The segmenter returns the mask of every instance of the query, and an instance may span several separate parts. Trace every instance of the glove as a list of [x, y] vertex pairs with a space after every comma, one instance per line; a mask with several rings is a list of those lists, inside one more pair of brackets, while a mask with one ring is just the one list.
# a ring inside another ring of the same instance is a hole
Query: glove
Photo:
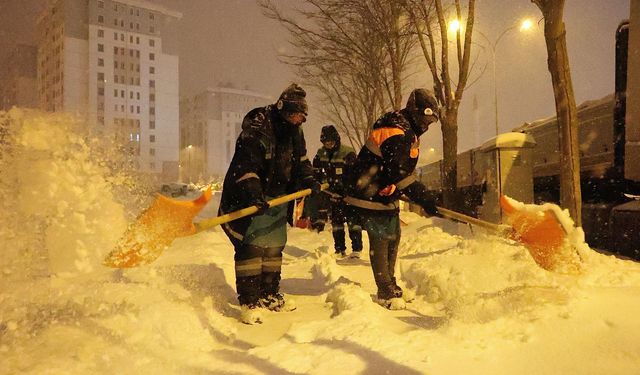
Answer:
[[314, 180], [310, 187], [312, 194], [317, 194], [321, 192], [322, 188], [322, 184], [319, 182]]
[[256, 215], [261, 215], [265, 213], [270, 207], [267, 201], [266, 202], [263, 198], [260, 198], [252, 204], [258, 208]]
[[428, 216], [433, 216], [442, 218], [443, 217], [438, 211], [434, 200], [428, 199], [421, 201], [420, 205]]

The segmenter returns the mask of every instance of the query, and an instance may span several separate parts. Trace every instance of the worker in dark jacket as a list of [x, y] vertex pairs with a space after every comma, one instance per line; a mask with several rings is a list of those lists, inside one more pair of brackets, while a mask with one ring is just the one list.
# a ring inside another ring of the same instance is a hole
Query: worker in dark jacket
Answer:
[[340, 134], [332, 124], [322, 127], [320, 140], [323, 145], [318, 151], [313, 161], [313, 166], [316, 172], [316, 180], [329, 183], [329, 188], [321, 193], [329, 196], [331, 203], [329, 213], [336, 254], [342, 257], [346, 256], [345, 230], [343, 225], [347, 224], [352, 245], [351, 258], [359, 258], [362, 250], [362, 227], [352, 220], [352, 216], [345, 211], [344, 194], [344, 186], [343, 179], [345, 174], [355, 161], [356, 155], [352, 148], [341, 144]]
[[241, 320], [248, 324], [261, 323], [261, 307], [276, 311], [290, 310], [294, 308], [292, 301], [285, 302], [283, 295], [279, 293], [279, 284], [281, 277], [282, 251], [286, 243], [287, 205], [269, 207], [267, 200], [304, 188], [311, 188], [318, 192], [321, 185], [314, 180], [312, 166], [306, 154], [306, 144], [301, 125], [306, 121], [307, 109], [305, 90], [293, 83], [281, 95], [276, 104], [251, 110], [243, 119], [242, 130], [236, 142], [235, 153], [225, 177], [219, 212], [220, 215], [253, 205], [260, 207], [258, 213], [223, 225], [223, 229], [233, 244], [235, 251], [235, 269], [238, 298], [241, 308]]
[[402, 194], [422, 207], [428, 215], [438, 215], [434, 200], [423, 184], [416, 180], [413, 174], [418, 160], [419, 152], [419, 138], [428, 128], [431, 123], [438, 121], [438, 112], [436, 100], [432, 93], [424, 89], [416, 89], [410, 94], [405, 108], [400, 111], [389, 112], [380, 117], [373, 126], [365, 145], [360, 152], [349, 176], [348, 195], [345, 200], [362, 221], [363, 227], [368, 233], [370, 245], [370, 258], [376, 284], [378, 301], [384, 306], [391, 309], [403, 308], [402, 290], [396, 283], [394, 272], [400, 236], [399, 199]]

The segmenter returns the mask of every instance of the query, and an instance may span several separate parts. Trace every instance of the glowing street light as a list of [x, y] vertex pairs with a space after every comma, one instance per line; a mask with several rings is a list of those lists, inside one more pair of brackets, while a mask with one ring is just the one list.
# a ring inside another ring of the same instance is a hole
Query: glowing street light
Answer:
[[[493, 42], [481, 31], [477, 29], [476, 30], [480, 36], [482, 36], [487, 42], [491, 48], [492, 54], [492, 60], [493, 80], [494, 92], [495, 132], [497, 136], [499, 133], [498, 106], [497, 82], [496, 71], [496, 50], [499, 43], [506, 34], [510, 31], [518, 27], [521, 32], [525, 32], [531, 30], [534, 24], [530, 19], [525, 19], [518, 23], [517, 23], [503, 30]], [[451, 28], [453, 21], [449, 23]]]

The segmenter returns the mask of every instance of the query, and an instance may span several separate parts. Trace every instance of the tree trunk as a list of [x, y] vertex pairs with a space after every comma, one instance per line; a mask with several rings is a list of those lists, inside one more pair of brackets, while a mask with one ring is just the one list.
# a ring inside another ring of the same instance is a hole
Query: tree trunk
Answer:
[[442, 186], [443, 192], [443, 206], [457, 211], [457, 196], [456, 192], [457, 188], [457, 133], [458, 129], [457, 124], [457, 109], [453, 110], [448, 109], [441, 119], [441, 123], [443, 142]]
[[571, 78], [568, 55], [566, 45], [566, 32], [563, 17], [564, 0], [556, 0], [552, 1], [537, 1], [536, 3], [542, 11], [545, 19], [545, 35], [548, 57], [548, 66], [552, 79], [557, 114], [560, 154], [560, 201], [561, 207], [568, 209], [571, 216], [577, 226], [581, 226], [581, 203], [580, 168], [577, 113]]

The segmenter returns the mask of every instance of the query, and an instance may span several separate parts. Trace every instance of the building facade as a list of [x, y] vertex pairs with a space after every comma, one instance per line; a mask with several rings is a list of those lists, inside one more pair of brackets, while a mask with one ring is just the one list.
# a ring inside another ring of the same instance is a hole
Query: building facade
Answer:
[[0, 75], [0, 110], [7, 110], [14, 106], [30, 108], [38, 108], [37, 75], [37, 47], [23, 44], [18, 44], [11, 48], [6, 60], [2, 64], [2, 69]]
[[112, 139], [130, 156], [136, 170], [162, 176], [163, 180], [174, 180], [178, 178], [179, 122], [179, 65], [176, 27], [181, 14], [150, 2], [142, 0], [55, 0], [38, 20], [38, 88], [40, 108], [47, 111], [64, 111], [83, 116], [95, 135]]
[[267, 105], [273, 100], [264, 95], [246, 90], [219, 87], [221, 88], [210, 88], [191, 98], [182, 100], [180, 104], [180, 161], [181, 179], [186, 182], [209, 181], [222, 178], [226, 172], [235, 151], [235, 142], [241, 131], [242, 121], [247, 112], [254, 108]]

